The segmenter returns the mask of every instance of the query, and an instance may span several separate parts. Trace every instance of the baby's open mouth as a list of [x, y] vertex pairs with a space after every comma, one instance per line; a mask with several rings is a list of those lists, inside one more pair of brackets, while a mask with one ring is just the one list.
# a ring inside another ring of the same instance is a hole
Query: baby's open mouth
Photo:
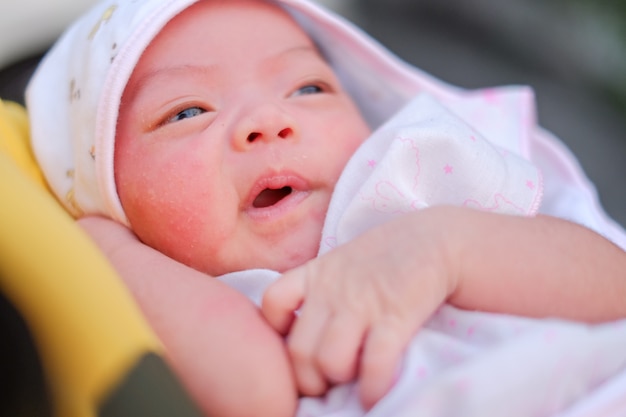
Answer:
[[262, 191], [254, 200], [252, 204], [254, 208], [266, 208], [275, 205], [283, 199], [291, 194], [293, 190], [291, 186], [285, 186], [278, 189], [267, 188]]

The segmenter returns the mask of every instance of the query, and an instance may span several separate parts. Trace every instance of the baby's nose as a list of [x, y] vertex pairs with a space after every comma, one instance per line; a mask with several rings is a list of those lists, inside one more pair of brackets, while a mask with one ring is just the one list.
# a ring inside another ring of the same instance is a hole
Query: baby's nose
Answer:
[[292, 140], [297, 139], [298, 133], [294, 119], [283, 109], [276, 105], [272, 104], [266, 104], [255, 108], [242, 116], [235, 131], [234, 138], [234, 144], [235, 148], [242, 151], [250, 148], [251, 146], [262, 143], [269, 143], [280, 140]]
[[[265, 134], [259, 131], [253, 131], [248, 134], [247, 139], [248, 142], [251, 143], [257, 140], [271, 139], [272, 134]], [[286, 127], [280, 130], [276, 136], [281, 139], [286, 139], [293, 135], [293, 129], [290, 127]]]

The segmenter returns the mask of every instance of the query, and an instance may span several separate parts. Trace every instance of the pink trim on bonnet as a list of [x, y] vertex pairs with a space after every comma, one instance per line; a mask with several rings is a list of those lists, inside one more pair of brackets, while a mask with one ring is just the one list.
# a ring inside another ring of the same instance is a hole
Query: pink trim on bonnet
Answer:
[[96, 161], [96, 170], [99, 189], [104, 201], [105, 206], [104, 211], [117, 221], [129, 225], [117, 193], [114, 174], [114, 141], [121, 98], [127, 83], [141, 55], [154, 38], [173, 17], [196, 2], [198, 0], [176, 0], [169, 2], [165, 2], [145, 18], [126, 41], [125, 45], [116, 56], [109, 70], [103, 88], [103, 95], [98, 106], [96, 122], [96, 139], [95, 144], [98, 157]]

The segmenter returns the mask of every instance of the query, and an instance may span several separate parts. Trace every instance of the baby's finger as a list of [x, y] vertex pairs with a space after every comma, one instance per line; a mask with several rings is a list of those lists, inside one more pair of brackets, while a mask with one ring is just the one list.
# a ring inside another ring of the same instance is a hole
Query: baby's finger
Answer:
[[405, 348], [410, 338], [410, 332], [396, 326], [381, 324], [371, 329], [365, 340], [359, 370], [359, 395], [364, 408], [369, 409], [389, 391], [393, 384]]
[[294, 319], [294, 313], [302, 304], [305, 292], [306, 284], [304, 275], [293, 271], [293, 273], [286, 273], [268, 287], [263, 296], [261, 310], [265, 318], [272, 327], [279, 333], [283, 335], [288, 333]]
[[318, 367], [316, 356], [321, 337], [328, 322], [329, 316], [328, 310], [324, 308], [315, 308], [314, 303], [308, 299], [300, 314], [294, 323], [287, 339], [287, 348], [291, 359], [298, 388], [302, 394], [313, 396], [321, 395], [327, 390], [328, 386], [326, 378]]
[[358, 364], [360, 353], [366, 330], [365, 325], [360, 318], [348, 312], [343, 312], [329, 320], [321, 339], [317, 354], [317, 360], [320, 371], [325, 375], [326, 379], [333, 383], [345, 383], [351, 381], [356, 377]]

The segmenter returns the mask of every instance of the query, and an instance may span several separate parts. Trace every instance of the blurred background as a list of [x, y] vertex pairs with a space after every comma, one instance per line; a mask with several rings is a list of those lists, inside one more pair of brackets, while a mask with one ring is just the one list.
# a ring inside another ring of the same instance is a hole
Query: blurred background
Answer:
[[[316, 0], [350, 19], [402, 58], [443, 80], [462, 87], [475, 88], [507, 84], [524, 84], [534, 87], [537, 98], [540, 124], [561, 138], [578, 157], [585, 171], [596, 185], [605, 209], [618, 222], [626, 227], [626, 0]], [[95, 0], [60, 0], [42, 3], [38, 0], [2, 3], [0, 20], [0, 97], [21, 101], [23, 88], [40, 55], [74, 16], [92, 4]], [[13, 48], [16, 39], [29, 44], [29, 48]]]

